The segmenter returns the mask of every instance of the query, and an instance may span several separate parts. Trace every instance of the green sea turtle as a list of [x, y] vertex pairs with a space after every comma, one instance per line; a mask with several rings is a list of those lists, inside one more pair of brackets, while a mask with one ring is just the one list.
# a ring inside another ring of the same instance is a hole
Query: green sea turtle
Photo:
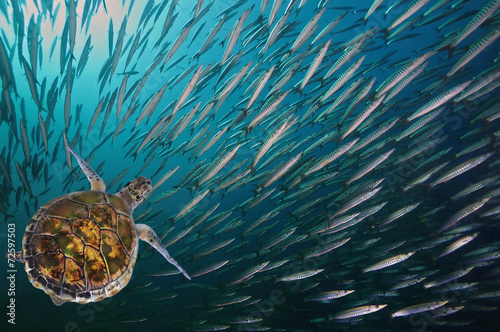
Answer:
[[51, 297], [54, 304], [60, 305], [66, 302], [86, 303], [99, 301], [117, 294], [130, 280], [136, 261], [140, 239], [147, 242], [152, 246], [189, 279], [189, 275], [169, 254], [152, 228], [144, 224], [135, 224], [132, 215], [134, 210], [144, 199], [151, 189], [151, 180], [142, 176], [126, 184], [124, 188], [115, 194], [105, 193], [105, 184], [96, 172], [80, 157], [73, 150], [68, 149], [75, 157], [91, 184], [91, 191], [75, 192], [55, 198], [39, 208], [27, 226], [22, 242], [22, 251], [15, 253], [15, 259], [23, 263], [29, 279], [33, 286], [42, 290]]

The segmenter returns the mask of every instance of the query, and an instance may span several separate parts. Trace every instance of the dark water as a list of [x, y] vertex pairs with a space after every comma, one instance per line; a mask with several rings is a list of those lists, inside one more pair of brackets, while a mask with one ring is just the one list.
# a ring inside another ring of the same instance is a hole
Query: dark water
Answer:
[[[297, 1], [277, 41], [262, 55], [260, 54], [274, 26], [281, 20], [290, 1], [282, 1], [270, 30], [265, 28], [275, 2], [269, 1], [260, 20], [261, 2], [204, 1], [202, 9], [212, 5], [193, 27], [162, 71], [155, 67], [134, 102], [139, 105], [115, 139], [111, 138], [131, 105], [133, 91], [125, 100], [118, 118], [115, 98], [105, 123], [107, 102], [129, 71], [127, 91], [143, 78], [158, 55], [170, 51], [186, 23], [193, 18], [196, 1], [181, 1], [173, 8], [177, 19], [156, 48], [171, 4], [155, 1], [150, 17], [139, 24], [148, 1], [127, 1], [105, 2], [80, 0], [77, 4], [74, 58], [60, 63], [62, 36], [68, 13], [65, 3], [54, 1], [52, 15], [45, 8], [48, 1], [5, 1], [0, 18], [0, 26], [18, 93], [3, 80], [1, 135], [2, 160], [13, 184], [0, 172], [3, 221], [0, 236], [1, 248], [9, 249], [8, 234], [15, 234], [15, 248], [20, 251], [24, 230], [32, 215], [44, 203], [65, 193], [90, 189], [73, 158], [71, 172], [64, 153], [63, 131], [72, 147], [108, 182], [107, 192], [116, 193], [130, 180], [142, 174], [157, 183], [166, 172], [181, 167], [134, 212], [136, 220], [150, 225], [166, 243], [191, 226], [205, 212], [220, 203], [214, 213], [167, 249], [190, 274], [216, 262], [229, 261], [221, 268], [188, 281], [143, 241], [130, 284], [114, 297], [87, 305], [67, 303], [57, 308], [46, 294], [32, 287], [20, 262], [14, 270], [5, 263], [2, 268], [2, 331], [181, 331], [185, 330], [360, 331], [495, 331], [498, 326], [499, 273], [498, 258], [499, 243], [498, 214], [481, 216], [499, 206], [499, 120], [488, 121], [482, 112], [498, 105], [498, 78], [482, 89], [488, 92], [466, 101], [448, 101], [439, 115], [410, 137], [395, 139], [414, 122], [403, 121], [432, 99], [467, 81], [475, 85], [487, 70], [498, 72], [499, 43], [495, 40], [449, 79], [445, 76], [473, 45], [500, 26], [498, 11], [459, 43], [451, 59], [446, 48], [431, 55], [423, 72], [339, 143], [338, 133], [320, 147], [307, 149], [326, 135], [345, 129], [375, 99], [375, 91], [390, 75], [432, 49], [453, 33], [459, 34], [488, 1], [446, 1], [440, 9], [422, 17], [438, 1], [430, 1], [406, 20], [418, 19], [391, 41], [386, 29], [412, 3], [407, 1], [383, 1], [364, 25], [362, 20], [373, 1], [329, 1], [313, 35], [293, 54], [291, 64], [282, 60], [310, 19], [319, 12], [320, 1]], [[371, 182], [383, 179], [380, 190], [372, 197], [337, 217], [364, 212], [385, 202], [382, 208], [354, 225], [328, 236], [314, 232], [345, 204], [366, 191]], [[48, 131], [48, 153], [44, 149], [36, 107], [19, 54], [19, 42], [26, 61], [31, 65], [28, 23], [38, 24], [37, 92], [44, 109], [40, 113]], [[167, 128], [136, 154], [139, 145], [159, 121], [170, 112], [200, 64], [204, 69], [213, 63], [210, 76], [192, 91]], [[246, 135], [243, 129], [254, 119], [279, 77], [302, 58], [301, 65], [280, 91], [290, 91], [278, 108]], [[319, 171], [302, 177], [312, 164], [355, 138], [361, 139], [400, 117], [393, 127], [364, 148], [342, 156]], [[249, 168], [266, 138], [286, 119], [290, 123], [295, 122], [260, 160], [254, 175], [248, 174], [237, 190], [215, 189], [224, 180]], [[217, 111], [212, 111], [193, 131], [192, 126], [226, 81], [253, 59], [249, 77], [241, 80]], [[241, 58], [219, 83], [220, 63], [230, 39], [230, 31], [246, 10], [254, 6], [230, 55], [243, 51]], [[197, 187], [195, 181], [182, 181], [192, 169], [206, 166], [239, 144], [236, 156], [210, 180]], [[69, 60], [74, 76], [88, 36], [93, 47], [85, 67], [72, 81], [69, 125], [65, 125], [66, 78]], [[349, 80], [311, 114], [305, 115], [343, 72], [364, 55], [363, 63]], [[120, 26], [128, 14], [122, 51], [113, 76], [102, 85], [98, 74], [115, 52]], [[391, 319], [391, 314], [410, 306], [448, 300], [442, 307], [460, 311], [440, 316], [432, 310]], [[428, 185], [456, 166], [490, 152], [496, 152], [485, 161], [449, 181], [432, 187]], [[372, 30], [361, 44], [359, 52], [322, 83], [322, 78], [354, 39]], [[274, 64], [274, 72], [248, 113], [243, 112], [254, 89], [244, 92]], [[363, 81], [328, 118], [314, 121], [346, 88], [363, 76]], [[270, 170], [271, 174], [302, 151], [301, 159], [267, 188], [255, 190], [269, 178], [258, 177]], [[192, 60], [220, 19], [219, 14], [234, 4], [212, 47]], [[134, 126], [147, 101], [170, 80], [164, 95], [152, 115]], [[321, 46], [330, 39], [330, 45], [317, 71], [299, 94], [299, 87]], [[387, 305], [379, 311], [349, 319], [334, 319], [340, 311], [368, 305]], [[415, 251], [411, 257], [384, 270], [362, 273], [364, 269], [387, 258]], [[241, 283], [229, 285], [247, 269], [269, 261], [268, 265], [286, 259], [280, 267], [259, 272]], [[197, 103], [202, 103], [184, 131], [174, 140], [166, 139], [169, 132]], [[439, 231], [457, 212], [487, 197], [484, 205], [448, 229]], [[392, 154], [366, 175], [345, 185], [364, 165], [392, 149]], [[374, 86], [340, 127], [340, 118], [359, 93], [374, 78]], [[173, 217], [201, 191], [212, 189], [188, 214], [172, 222]], [[425, 183], [403, 192], [402, 187], [444, 162], [444, 166]], [[355, 290], [352, 294], [327, 301], [307, 301], [320, 293], [335, 290]], [[213, 146], [196, 159], [196, 148], [226, 126], [230, 127]], [[440, 286], [424, 288], [425, 284], [473, 266], [469, 273]], [[321, 255], [306, 259], [310, 251], [349, 237], [348, 243]], [[476, 238], [454, 252], [437, 259], [450, 243], [474, 234]], [[418, 207], [382, 228], [381, 224], [393, 213], [419, 201]], [[278, 280], [295, 272], [323, 270], [312, 277], [287, 282]], [[332, 20], [346, 12], [339, 24], [313, 45], [313, 40]], [[452, 199], [459, 191], [489, 178], [489, 184], [460, 198]], [[57, 77], [53, 119], [48, 116], [48, 92]], [[293, 234], [265, 251], [260, 251], [277, 235], [295, 227]], [[393, 291], [389, 289], [405, 279], [427, 278], [420, 283]], [[140, 45], [126, 69], [125, 63], [137, 33], [141, 32]], [[231, 244], [197, 258], [206, 247], [233, 238]], [[247, 211], [248, 200], [274, 189], [274, 193]], [[277, 214], [248, 233], [249, 226], [273, 209]], [[435, 140], [432, 146], [399, 163], [404, 154]], [[26, 128], [30, 163], [22, 148], [21, 120]], [[14, 162], [26, 173], [33, 197], [27, 193]], [[210, 217], [232, 210], [228, 218], [211, 228]], [[93, 128], [88, 128], [100, 100], [107, 101]], [[165, 200], [151, 203], [162, 193], [180, 186], [180, 190]], [[15, 299], [15, 325], [10, 324], [7, 305]], [[12, 8], [19, 6], [25, 29], [18, 27]], [[460, 152], [489, 137], [489, 141], [473, 151], [456, 157]], [[15, 295], [10, 294], [6, 277], [15, 274]], [[5, 107], [8, 93], [16, 110], [14, 118]], [[286, 147], [271, 164], [259, 169], [273, 154]], [[108, 41], [110, 19], [114, 30], [110, 54]], [[225, 233], [221, 230], [230, 223], [239, 221], [240, 225]], [[174, 86], [179, 75], [194, 65], [193, 70]], [[190, 148], [185, 148], [200, 132], [205, 135]], [[251, 324], [234, 323], [244, 317], [258, 320]], [[93, 5], [83, 25], [85, 3]], [[300, 185], [318, 179], [316, 186], [305, 189]], [[265, 26], [254, 40], [246, 43], [261, 26]], [[123, 178], [109, 184], [126, 168]], [[337, 173], [326, 181], [319, 178]]]

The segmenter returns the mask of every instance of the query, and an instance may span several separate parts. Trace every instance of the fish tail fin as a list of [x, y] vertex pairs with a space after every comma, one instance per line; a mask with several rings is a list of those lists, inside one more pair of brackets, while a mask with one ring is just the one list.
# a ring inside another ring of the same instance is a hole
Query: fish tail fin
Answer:
[[239, 233], [240, 238], [243, 239], [245, 238], [246, 232], [243, 230], [242, 229]]
[[[335, 139], [334, 138], [333, 142], [337, 143], [337, 146], [340, 146], [342, 142], [344, 137], [341, 135], [340, 135]], [[323, 146], [320, 146], [320, 150], [322, 147]]]
[[227, 195], [229, 187], [226, 187], [225, 190], [221, 195], [222, 195], [221, 199], [222, 199]]
[[240, 109], [242, 112], [245, 119], [248, 115], [248, 109], [246, 108], [244, 109]]
[[154, 44], [153, 49], [155, 49], [159, 47], [161, 42], [161, 37], [158, 41], [157, 39], [157, 42]]
[[356, 266], [356, 271], [358, 274], [356, 280], [358, 283], [359, 281], [362, 277], [363, 277], [366, 272], [365, 269], [357, 267]]
[[299, 255], [301, 260], [301, 264], [303, 265], [306, 259], [305, 253], [302, 252], [297, 254]]
[[4, 223], [8, 223], [7, 222], [9, 218], [15, 219], [15, 216], [7, 213], [4, 215]]
[[258, 16], [258, 21], [259, 25], [262, 25], [263, 21], [263, 15], [262, 14]]
[[424, 184], [419, 184], [416, 186], [425, 188], [425, 193], [426, 195], [431, 191], [434, 186], [432, 183], [422, 183]]
[[324, 215], [327, 219], [328, 223], [328, 226], [331, 227], [331, 222], [333, 218], [326, 212], [324, 211], [320, 211], [320, 213]]
[[392, 322], [393, 318], [394, 318], [394, 314], [392, 312], [389, 316], [389, 321], [388, 319], [387, 327], [389, 327]]
[[427, 194], [433, 189], [434, 185], [431, 183], [429, 184], [424, 184], [426, 189], [426, 194]]
[[182, 278], [179, 284], [183, 284], [183, 283], [187, 282], [188, 279], [186, 278]]
[[448, 59], [450, 59], [452, 57], [455, 50], [456, 45], [452, 45], [454, 44], [450, 45], [447, 47], [448, 51]]
[[432, 256], [430, 257], [432, 264], [432, 266], [435, 266], [438, 258], [442, 257], [442, 255], [438, 256]]
[[359, 19], [358, 19], [353, 23], [356, 23], [363, 22], [363, 26], [366, 26], [367, 21], [368, 23], [368, 18], [364, 17], [363, 17]]
[[251, 132], [251, 128], [249, 126], [245, 126], [243, 129], [243, 130], [245, 133], [245, 137]]
[[386, 48], [388, 44], [387, 45], [389, 34], [390, 32], [388, 28], [384, 29], [380, 31], [383, 32], [384, 36], [383, 39], [384, 37], [385, 43]]
[[[489, 121], [485, 119], [482, 119], [478, 121], [482, 122], [481, 123], [481, 131], [483, 131], [489, 127], [490, 123]], [[494, 142], [494, 140], [491, 141]]]
[[402, 188], [397, 188], [396, 190], [398, 194], [398, 196], [402, 196], [403, 195], [406, 193], [406, 189]]
[[20, 99], [21, 98], [18, 92], [17, 91], [16, 87], [14, 86], [13, 85], [13, 90], [15, 94], [16, 98], [16, 99]]
[[198, 189], [199, 185], [199, 181], [196, 181], [194, 185], [190, 187], [187, 187], [187, 188], [189, 191], [191, 196], [192, 196], [194, 192]]
[[408, 119], [409, 118], [404, 118], [400, 120], [403, 122], [402, 127], [403, 130], [410, 122]]
[[242, 207], [241, 208], [243, 218], [246, 214], [248, 210], [246, 208]]

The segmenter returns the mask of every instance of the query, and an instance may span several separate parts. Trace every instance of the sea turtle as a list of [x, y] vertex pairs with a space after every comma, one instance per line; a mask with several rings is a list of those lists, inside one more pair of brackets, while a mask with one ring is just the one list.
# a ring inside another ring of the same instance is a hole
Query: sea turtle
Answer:
[[58, 306], [66, 302], [86, 303], [99, 301], [117, 294], [130, 280], [137, 256], [140, 239], [147, 242], [152, 246], [189, 279], [189, 275], [169, 254], [152, 228], [144, 224], [134, 224], [132, 212], [144, 199], [151, 189], [151, 180], [141, 176], [126, 184], [124, 188], [115, 194], [105, 193], [105, 184], [96, 172], [79, 156], [69, 148], [70, 152], [74, 155], [91, 184], [91, 191], [75, 192], [55, 198], [39, 208], [27, 226], [22, 242], [22, 251], [15, 252], [15, 259], [23, 263], [29, 279], [33, 286], [42, 290], [51, 297], [52, 301]]

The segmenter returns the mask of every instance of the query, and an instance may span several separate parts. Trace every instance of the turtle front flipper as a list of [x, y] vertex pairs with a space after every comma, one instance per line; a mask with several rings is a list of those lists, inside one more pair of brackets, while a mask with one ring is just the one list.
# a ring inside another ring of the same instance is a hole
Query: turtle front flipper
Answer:
[[104, 182], [96, 172], [89, 166], [87, 162], [76, 153], [68, 146], [68, 149], [73, 155], [77, 160], [83, 172], [84, 172], [91, 184], [91, 190], [102, 191], [100, 192], [105, 192], [106, 187]]
[[162, 243], [152, 228], [145, 224], [136, 224], [136, 228], [140, 239], [148, 243], [158, 251], [166, 260], [177, 268], [187, 279], [191, 280], [191, 277], [187, 273], [178, 263], [174, 258], [170, 256], [167, 250]]

